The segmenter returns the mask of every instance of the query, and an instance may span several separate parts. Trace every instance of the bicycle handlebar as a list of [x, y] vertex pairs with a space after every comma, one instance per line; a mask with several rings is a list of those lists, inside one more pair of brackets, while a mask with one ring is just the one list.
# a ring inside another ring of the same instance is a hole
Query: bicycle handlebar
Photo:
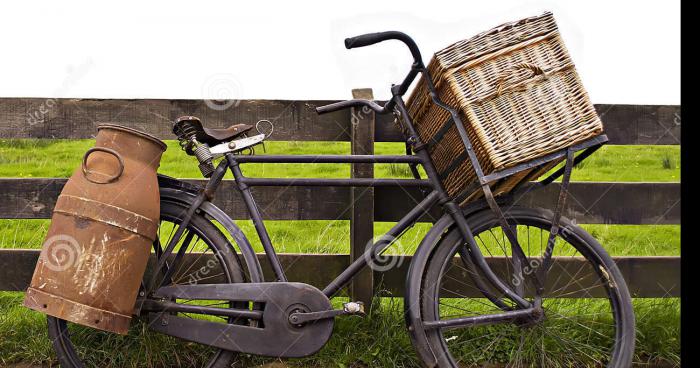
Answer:
[[318, 114], [323, 114], [348, 108], [353, 107], [360, 107], [364, 106], [368, 107], [377, 113], [382, 114], [386, 112], [385, 110], [386, 106], [382, 106], [374, 102], [369, 100], [359, 99], [354, 99], [350, 100], [342, 101], [314, 108]]
[[414, 59], [414, 63], [422, 65], [422, 58], [419, 49], [414, 40], [403, 32], [395, 31], [387, 31], [385, 32], [370, 33], [353, 37], [346, 38], [344, 42], [346, 48], [349, 49], [367, 46], [392, 39], [401, 41], [408, 47]]
[[[385, 32], [370, 33], [354, 37], [346, 38], [344, 42], [347, 49], [362, 47], [371, 45], [388, 40], [398, 40], [402, 42], [409, 48], [414, 60], [411, 70], [397, 90], [399, 95], [404, 94], [420, 70], [424, 69], [422, 57], [417, 45], [414, 40], [403, 32], [395, 31], [387, 31]], [[370, 100], [354, 99], [352, 100], [342, 101], [327, 105], [318, 107], [315, 109], [318, 114], [323, 114], [347, 108], [365, 106], [380, 114], [386, 113], [390, 111], [393, 105], [391, 100], [382, 106]]]

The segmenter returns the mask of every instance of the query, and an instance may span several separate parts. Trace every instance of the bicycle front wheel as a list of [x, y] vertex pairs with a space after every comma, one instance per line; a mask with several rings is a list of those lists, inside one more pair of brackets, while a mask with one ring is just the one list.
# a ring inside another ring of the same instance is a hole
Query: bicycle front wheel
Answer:
[[[527, 258], [517, 257], [492, 211], [483, 211], [467, 218], [475, 240], [494, 271], [511, 289], [539, 308], [537, 314], [508, 321], [491, 322], [488, 317], [519, 308], [495, 288], [490, 287], [490, 292], [507, 303], [498, 307], [474, 286], [473, 278], [480, 278], [486, 282], [481, 272], [471, 267], [459, 254], [467, 255], [465, 244], [457, 229], [450, 230], [436, 247], [424, 271], [421, 294], [422, 321], [440, 321], [481, 316], [480, 323], [458, 327], [438, 327], [425, 325], [430, 346], [441, 367], [485, 366], [491, 363], [511, 367], [630, 367], [634, 351], [635, 323], [629, 292], [619, 270], [611, 258], [593, 237], [567, 219], [560, 219], [561, 228], [555, 238], [551, 267], [542, 266], [551, 227], [552, 212], [547, 210], [513, 207], [505, 212], [508, 223], [517, 235], [519, 245]], [[538, 284], [537, 277], [541, 267], [545, 270]]]

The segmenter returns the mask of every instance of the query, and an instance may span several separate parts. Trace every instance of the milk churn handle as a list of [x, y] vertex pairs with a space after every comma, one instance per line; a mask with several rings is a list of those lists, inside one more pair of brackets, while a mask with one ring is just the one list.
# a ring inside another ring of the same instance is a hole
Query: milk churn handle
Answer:
[[[124, 168], [124, 163], [122, 158], [120, 154], [114, 150], [108, 148], [102, 147], [91, 147], [85, 154], [83, 158], [82, 165], [82, 171], [86, 179], [91, 182], [98, 184], [107, 184], [115, 181], [123, 174]], [[111, 154], [112, 155], [117, 158], [119, 165], [119, 169], [116, 175], [111, 176], [105, 181], [98, 181], [91, 179], [88, 174], [94, 173], [87, 168], [87, 160], [90, 154], [96, 151], [99, 151]]]

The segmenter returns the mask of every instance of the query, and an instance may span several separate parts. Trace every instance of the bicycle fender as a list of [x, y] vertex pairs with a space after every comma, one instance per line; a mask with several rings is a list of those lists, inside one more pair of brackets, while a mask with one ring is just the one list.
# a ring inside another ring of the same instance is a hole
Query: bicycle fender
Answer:
[[[250, 282], [264, 282], [263, 272], [254, 249], [243, 232], [225, 212], [209, 201], [204, 201], [199, 208], [207, 217], [216, 221], [222, 225], [232, 237], [245, 261], [251, 278]], [[192, 205], [197, 195], [197, 187], [182, 181], [172, 178], [159, 175], [160, 195], [162, 199], [170, 200], [187, 205]]]

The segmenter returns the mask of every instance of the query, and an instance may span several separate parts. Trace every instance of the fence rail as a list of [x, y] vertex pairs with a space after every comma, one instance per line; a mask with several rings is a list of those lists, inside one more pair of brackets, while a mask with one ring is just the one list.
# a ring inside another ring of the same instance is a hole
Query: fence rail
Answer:
[[[573, 200], [568, 201], [565, 215], [581, 223], [596, 224], [680, 224], [680, 184], [676, 183], [571, 182], [569, 191]], [[252, 191], [265, 219], [274, 220], [351, 220], [352, 207], [351, 188], [343, 187], [254, 187]], [[56, 199], [67, 179], [60, 178], [0, 178], [0, 218], [29, 219], [43, 219], [50, 218]], [[374, 221], [397, 221], [423, 197], [419, 189], [412, 187], [387, 186], [374, 188]], [[247, 211], [233, 180], [225, 180], [217, 191], [214, 202], [234, 219], [248, 219]], [[528, 193], [515, 202], [522, 205], [553, 208], [557, 199], [559, 184], [553, 183], [545, 188]], [[204, 183], [204, 180], [186, 180], [192, 183]], [[424, 217], [420, 221], [429, 222], [431, 217]], [[437, 220], [438, 213], [432, 213], [432, 218]]]
[[[333, 101], [240, 100], [224, 111], [210, 109], [203, 100], [159, 100], [0, 98], [0, 138], [36, 138], [81, 139], [94, 137], [97, 123], [114, 122], [143, 130], [163, 139], [173, 139], [169, 122], [179, 115], [196, 115], [208, 126], [225, 127], [234, 123], [253, 123], [263, 118], [275, 123], [274, 141], [350, 141], [352, 154], [367, 154], [373, 152], [374, 142], [397, 142], [403, 139], [390, 116], [376, 116], [348, 110], [318, 116], [312, 108]], [[281, 258], [292, 280], [304, 281], [322, 287], [359, 255], [373, 231], [373, 221], [396, 221], [423, 196], [416, 188], [378, 187], [369, 192], [340, 187], [257, 187], [252, 190], [265, 218], [275, 220], [349, 220], [351, 238], [350, 255], [284, 254]], [[573, 182], [570, 187], [571, 197], [564, 215], [581, 223], [604, 224], [680, 224], [680, 183]], [[596, 105], [612, 145], [680, 145], [680, 107], [663, 105]], [[2, 178], [0, 184], [0, 219], [49, 219], [57, 197], [66, 180], [62, 178]], [[636, 297], [677, 297], [680, 293], [680, 257], [617, 257], [616, 260]], [[39, 251], [27, 249], [0, 249], [0, 290], [24, 290], [31, 276]], [[375, 290], [386, 290], [397, 297], [403, 294], [403, 282], [411, 256], [396, 256], [395, 262], [401, 265], [385, 272], [367, 272], [352, 284], [350, 293], [366, 303]], [[235, 219], [247, 219], [247, 212], [232, 181], [225, 181], [214, 202]], [[555, 183], [545, 189], [527, 194], [517, 200], [519, 204], [553, 208], [559, 185]], [[365, 164], [352, 164], [351, 174], [357, 177], [373, 177], [373, 170]], [[371, 97], [371, 90], [353, 90], [353, 96]], [[434, 214], [430, 214], [421, 220], [429, 222]]]
[[[620, 269], [633, 296], [647, 298], [680, 297], [680, 259], [676, 257], [613, 257]], [[339, 274], [351, 263], [351, 256], [346, 254], [279, 254], [280, 260], [290, 280], [304, 282], [322, 288], [332, 281], [335, 275]], [[10, 249], [2, 251], [0, 259], [0, 290], [22, 291], [28, 287], [40, 251], [35, 249]], [[373, 289], [382, 295], [399, 297], [404, 295], [405, 279], [412, 256], [393, 256], [386, 259], [386, 264], [397, 265], [386, 271], [373, 271]], [[592, 289], [595, 285], [584, 285], [581, 281], [572, 284], [567, 277], [560, 277], [560, 273], [569, 272], [573, 274], [580, 270], [583, 259], [555, 258], [550, 279], [557, 280], [562, 284], [548, 289], [557, 291], [562, 295], [577, 297], [574, 293], [584, 290], [590, 295], [597, 296]], [[454, 277], [461, 282], [450, 285], [449, 290], [469, 297], [481, 297], [470, 281], [461, 277]], [[192, 270], [218, 263], [208, 262], [213, 255], [188, 254], [189, 259], [185, 259], [184, 269], [190, 269], [190, 263], [195, 263]], [[489, 259], [490, 266], [499, 274], [503, 274], [505, 269], [504, 259]], [[272, 279], [275, 275], [261, 253], [259, 259], [267, 278]], [[220, 273], [215, 267], [210, 273], [215, 275]], [[573, 287], [570, 294], [562, 287]], [[206, 282], [214, 283], [218, 280], [207, 280]], [[454, 270], [461, 269], [455, 266]]]
[[[347, 110], [320, 115], [315, 114], [314, 107], [335, 101], [318, 100], [300, 101], [274, 100], [239, 100], [226, 110], [220, 111], [209, 108], [204, 100], [174, 100], [154, 99], [132, 100], [110, 99], [56, 99], [34, 98], [0, 98], [0, 138], [46, 138], [77, 139], [94, 137], [97, 123], [113, 122], [140, 129], [163, 139], [174, 139], [169, 123], [180, 115], [194, 115], [200, 117], [208, 127], [227, 127], [234, 123], [254, 123], [261, 119], [267, 119], [275, 122], [275, 134], [269, 139], [283, 141], [351, 141], [351, 112]], [[680, 144], [680, 107], [667, 105], [633, 105], [599, 104], [595, 106], [602, 119], [611, 144], [634, 145], [671, 145]], [[375, 142], [398, 142], [404, 139], [390, 115], [376, 116], [374, 136]]]

